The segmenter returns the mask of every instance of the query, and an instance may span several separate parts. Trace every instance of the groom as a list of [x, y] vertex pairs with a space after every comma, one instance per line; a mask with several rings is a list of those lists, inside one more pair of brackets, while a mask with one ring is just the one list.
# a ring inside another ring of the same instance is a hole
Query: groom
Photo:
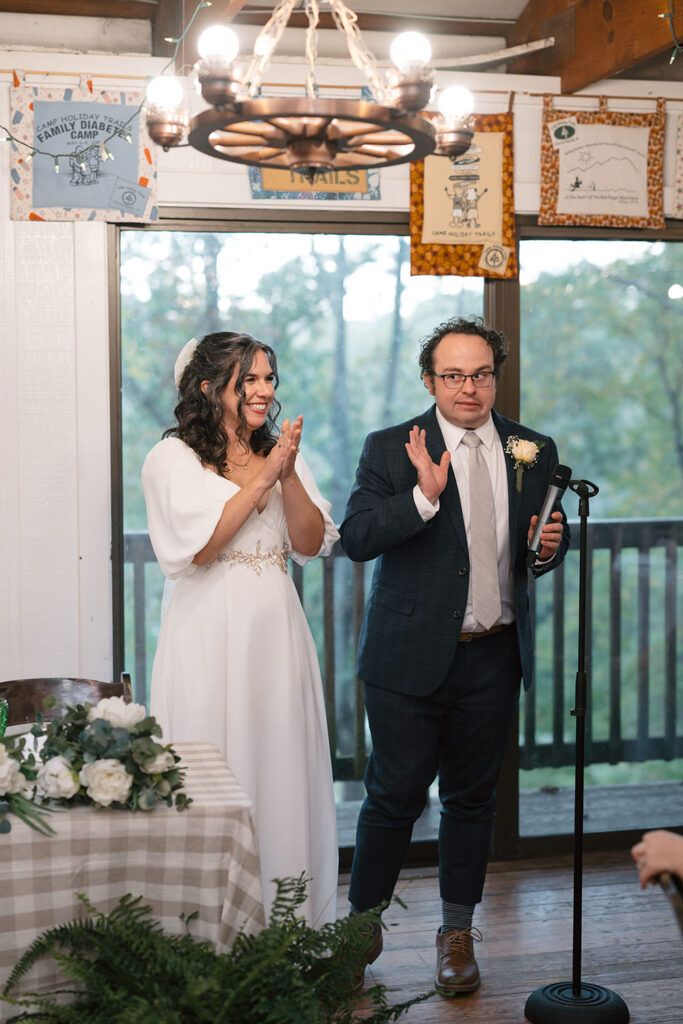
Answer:
[[[517, 712], [520, 681], [532, 683], [533, 651], [527, 589], [526, 548], [558, 457], [553, 440], [494, 413], [496, 383], [508, 352], [504, 338], [477, 318], [458, 318], [442, 324], [423, 342], [419, 360], [423, 381], [435, 403], [424, 415], [367, 436], [340, 533], [344, 550], [353, 561], [377, 560], [359, 641], [358, 674], [365, 684], [365, 700], [373, 747], [365, 775], [367, 795], [360, 812], [350, 886], [351, 909], [361, 912], [391, 899], [415, 821], [423, 810], [428, 789], [438, 774], [442, 809], [439, 836], [439, 873], [443, 923], [437, 934], [436, 988], [444, 995], [474, 991], [481, 983], [472, 944], [483, 936], [472, 924], [475, 905], [481, 901], [494, 816], [495, 786]], [[542, 532], [542, 546], [531, 572], [537, 576], [559, 565], [568, 546], [569, 532], [563, 512], [557, 511]], [[372, 963], [383, 949], [381, 928], [369, 938], [366, 962]]]

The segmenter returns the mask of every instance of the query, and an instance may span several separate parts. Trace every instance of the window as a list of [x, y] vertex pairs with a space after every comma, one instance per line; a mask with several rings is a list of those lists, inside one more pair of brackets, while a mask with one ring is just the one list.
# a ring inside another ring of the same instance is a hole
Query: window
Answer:
[[[409, 277], [409, 243], [403, 236], [149, 230], [120, 230], [124, 548], [124, 622], [126, 666], [134, 666], [137, 699], [145, 698], [158, 633], [163, 580], [149, 543], [140, 474], [145, 455], [172, 424], [176, 393], [172, 378], [173, 361], [188, 338], [219, 330], [243, 330], [274, 347], [279, 358], [281, 418], [304, 414], [302, 449], [323, 494], [332, 501], [335, 522], [341, 520], [365, 434], [427, 408], [432, 403], [420, 380], [417, 359], [420, 339], [441, 321], [455, 315], [480, 314], [483, 309], [483, 279]], [[348, 781], [337, 786], [340, 799], [358, 798], [365, 751], [357, 752], [359, 709], [362, 735], [362, 696], [354, 684], [354, 616], [351, 563], [335, 558], [334, 708], [331, 722], [339, 773]], [[318, 561], [305, 571], [304, 605], [323, 663], [323, 569]]]
[[[683, 538], [681, 507], [683, 472], [681, 317], [683, 310], [683, 246], [676, 242], [546, 239], [521, 242], [521, 419], [555, 438], [561, 462], [572, 466], [574, 477], [592, 480], [601, 489], [590, 505], [590, 630], [587, 668], [591, 684], [586, 751], [586, 832], [676, 824], [680, 817], [680, 780], [683, 769], [683, 680], [676, 667], [676, 563]], [[577, 662], [578, 530], [574, 530], [572, 546], [559, 581], [553, 573], [538, 582], [535, 595], [537, 684], [524, 702], [521, 721], [520, 834], [524, 836], [573, 831], [574, 718], [570, 718]], [[577, 519], [577, 497], [568, 492], [564, 505], [570, 519]], [[634, 799], [633, 785], [647, 785], [647, 799]]]

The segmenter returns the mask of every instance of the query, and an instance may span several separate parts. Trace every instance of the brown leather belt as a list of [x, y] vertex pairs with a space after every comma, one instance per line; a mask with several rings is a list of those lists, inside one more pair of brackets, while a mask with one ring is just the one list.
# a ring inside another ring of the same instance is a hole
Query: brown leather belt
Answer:
[[514, 624], [511, 623], [495, 625], [486, 631], [478, 632], [470, 632], [460, 633], [459, 642], [469, 643], [469, 642], [492, 635], [508, 628]]

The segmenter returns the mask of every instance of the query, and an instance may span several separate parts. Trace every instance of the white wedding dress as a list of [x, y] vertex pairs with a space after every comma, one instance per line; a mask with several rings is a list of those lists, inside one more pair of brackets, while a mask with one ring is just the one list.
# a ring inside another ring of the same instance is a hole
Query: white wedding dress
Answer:
[[[164, 742], [205, 741], [217, 745], [254, 805], [259, 842], [264, 903], [267, 917], [276, 891], [271, 880], [305, 874], [311, 878], [308, 900], [299, 912], [315, 927], [335, 919], [337, 875], [336, 818], [322, 685], [314, 642], [286, 564], [288, 555], [301, 564], [310, 559], [291, 549], [279, 482], [273, 487], [263, 512], [254, 511], [226, 548], [210, 565], [198, 567], [191, 560], [209, 541], [226, 503], [240, 488], [203, 466], [196, 453], [178, 438], [159, 441], [146, 458], [142, 473], [151, 541], [165, 577], [177, 581], [162, 621], [151, 681], [151, 712], [162, 726]], [[338, 535], [329, 515], [330, 505], [321, 496], [301, 455], [295, 468], [310, 497], [324, 515], [325, 535], [320, 554], [328, 554]]]

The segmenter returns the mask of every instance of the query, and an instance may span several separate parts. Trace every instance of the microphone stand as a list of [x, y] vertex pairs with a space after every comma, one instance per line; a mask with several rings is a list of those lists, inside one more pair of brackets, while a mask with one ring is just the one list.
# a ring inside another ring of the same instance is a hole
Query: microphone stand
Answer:
[[589, 499], [598, 493], [598, 486], [586, 480], [572, 480], [568, 486], [579, 496], [580, 548], [578, 650], [578, 667], [575, 690], [575, 707], [571, 713], [576, 719], [574, 846], [573, 960], [572, 981], [551, 983], [537, 989], [528, 997], [525, 1007], [525, 1015], [530, 1024], [627, 1024], [630, 1018], [627, 1005], [617, 993], [605, 987], [583, 982], [581, 978], [582, 909], [583, 833], [584, 799], [584, 752], [587, 682], [585, 666], [586, 630], [587, 534], [587, 521], [589, 514]]

